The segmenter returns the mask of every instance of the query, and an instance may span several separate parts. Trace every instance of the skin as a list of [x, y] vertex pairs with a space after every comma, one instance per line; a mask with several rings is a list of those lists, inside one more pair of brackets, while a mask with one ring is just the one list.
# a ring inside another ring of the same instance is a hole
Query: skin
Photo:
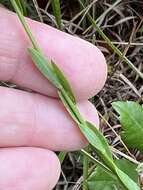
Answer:
[[[24, 31], [15, 14], [0, 7], [0, 23], [1, 27], [0, 40], [0, 80], [13, 82], [22, 88], [32, 90], [32, 92], [2, 87], [0, 87], [0, 108], [1, 106], [0, 116], [0, 190], [51, 190], [56, 184], [60, 174], [60, 164], [57, 157], [52, 151], [70, 151], [77, 150], [86, 146], [87, 142], [72, 119], [70, 117], [64, 108], [61, 102], [57, 99], [56, 91], [52, 86], [41, 74], [33, 64], [27, 52], [27, 47], [31, 46], [29, 41]], [[99, 120], [96, 109], [86, 100], [90, 97], [98, 93], [102, 88], [105, 82], [107, 75], [107, 67], [104, 57], [98, 48], [91, 44], [82, 40], [59, 31], [49, 26], [27, 19], [32, 31], [38, 42], [48, 58], [54, 60], [64, 72], [72, 87], [78, 101], [78, 106], [81, 113], [85, 118], [94, 124], [99, 128]]]

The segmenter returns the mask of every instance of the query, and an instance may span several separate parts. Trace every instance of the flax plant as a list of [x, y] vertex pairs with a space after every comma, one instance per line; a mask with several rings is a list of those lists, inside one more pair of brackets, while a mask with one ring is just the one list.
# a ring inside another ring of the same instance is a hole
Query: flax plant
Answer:
[[[56, 87], [58, 95], [64, 106], [83, 134], [90, 144], [93, 149], [94, 150], [95, 150], [98, 157], [103, 164], [103, 168], [109, 171], [113, 175], [117, 178], [120, 183], [121, 187], [122, 187], [126, 190], [140, 190], [140, 188], [130, 177], [117, 167], [112, 156], [112, 153], [106, 139], [105, 138], [101, 133], [101, 132], [97, 130], [96, 126], [89, 122], [84, 119], [77, 108], [76, 99], [68, 81], [59, 67], [52, 60], [48, 60], [45, 56], [42, 50], [37, 43], [26, 22], [25, 19], [16, 2], [16, 0], [10, 0], [28, 36], [31, 42], [33, 47], [28, 48], [28, 52], [35, 65], [44, 76]], [[87, 153], [83, 151], [82, 151], [82, 153]], [[88, 154], [86, 156], [90, 157]]]

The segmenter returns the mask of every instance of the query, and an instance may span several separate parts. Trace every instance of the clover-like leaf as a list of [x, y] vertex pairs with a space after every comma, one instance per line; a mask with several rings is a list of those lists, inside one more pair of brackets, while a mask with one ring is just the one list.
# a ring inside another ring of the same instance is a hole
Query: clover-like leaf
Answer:
[[[119, 189], [126, 190], [126, 188], [122, 187], [121, 186], [119, 181], [116, 176], [112, 175], [99, 166], [98, 166], [89, 178], [88, 181], [88, 186], [89, 190], [112, 190]], [[115, 160], [115, 162], [116, 166], [126, 174], [136, 183], [138, 183], [138, 174], [136, 170], [136, 165], [125, 159], [117, 159], [119, 160]]]
[[124, 141], [128, 146], [128, 147], [135, 148], [139, 149], [139, 150], [143, 151], [143, 107], [137, 103], [132, 101], [122, 102], [123, 101], [120, 101], [112, 103], [113, 108], [115, 109], [120, 116], [119, 117], [123, 131], [122, 130], [121, 136]]

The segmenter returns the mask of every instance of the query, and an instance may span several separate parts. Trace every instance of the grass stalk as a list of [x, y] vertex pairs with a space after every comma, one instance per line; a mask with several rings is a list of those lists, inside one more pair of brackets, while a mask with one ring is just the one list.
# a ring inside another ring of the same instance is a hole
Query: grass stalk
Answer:
[[59, 159], [61, 164], [62, 164], [67, 154], [67, 152], [60, 152], [58, 156]]
[[24, 0], [16, 0], [17, 5], [19, 6], [20, 10], [25, 17], [27, 15], [26, 4], [26, 0], [22, 1]]
[[[85, 17], [82, 22], [82, 28], [85, 30], [87, 23], [87, 18]], [[82, 0], [82, 3], [88, 5], [89, 4], [89, 0]], [[81, 5], [81, 11], [83, 9]]]
[[98, 166], [102, 167], [102, 169], [103, 169], [107, 172], [113, 175], [113, 172], [106, 166], [98, 160], [96, 159], [87, 152], [86, 150], [82, 149], [80, 150], [81, 154], [82, 154], [87, 157], [89, 157], [87, 158], [91, 160], [89, 161], [91, 161]]
[[61, 30], [62, 28], [61, 14], [60, 1], [61, 0], [51, 0], [51, 3], [54, 15], [56, 19], [57, 28]]
[[[89, 158], [85, 155], [83, 155], [83, 190], [88, 190], [88, 186], [87, 181], [88, 176], [89, 162]], [[89, 148], [87, 146], [86, 150], [88, 153]]]
[[25, 20], [22, 13], [21, 12], [21, 11], [18, 7], [16, 1], [10, 0], [11, 3], [15, 9], [20, 20], [27, 34], [31, 41], [33, 46], [37, 51], [41, 52], [41, 49], [40, 49], [38, 44], [35, 39], [31, 31], [30, 30], [30, 29]]

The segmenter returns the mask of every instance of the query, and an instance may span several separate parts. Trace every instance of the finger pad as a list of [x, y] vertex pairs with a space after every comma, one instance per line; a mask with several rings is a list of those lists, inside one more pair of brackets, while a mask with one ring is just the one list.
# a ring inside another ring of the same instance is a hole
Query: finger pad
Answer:
[[46, 190], [44, 189], [50, 190], [54, 187], [59, 177], [60, 171], [60, 165], [58, 160], [54, 153], [51, 152], [47, 150], [36, 148], [6, 148], [0, 150], [0, 189], [5, 190], [3, 189], [10, 190]]

